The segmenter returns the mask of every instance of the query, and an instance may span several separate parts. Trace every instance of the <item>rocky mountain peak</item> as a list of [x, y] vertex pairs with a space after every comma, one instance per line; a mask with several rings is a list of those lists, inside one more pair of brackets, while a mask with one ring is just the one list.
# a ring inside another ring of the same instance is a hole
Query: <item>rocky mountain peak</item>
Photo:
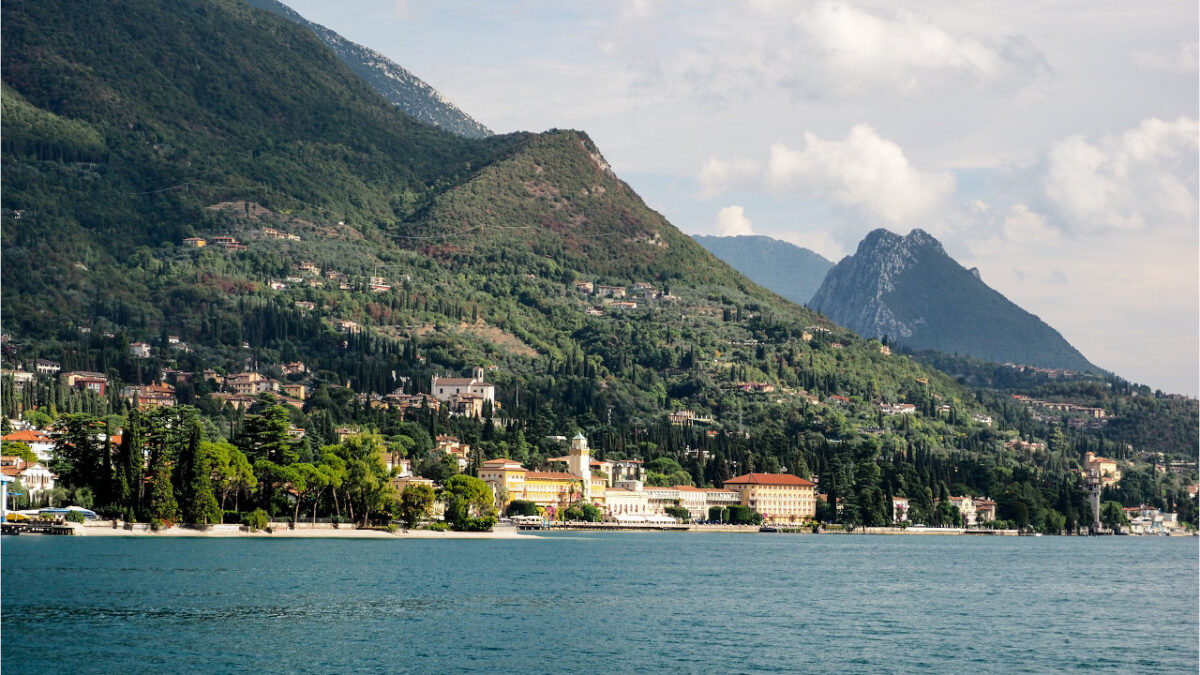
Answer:
[[1057, 332], [983, 283], [977, 270], [967, 270], [947, 255], [937, 238], [917, 228], [904, 237], [880, 228], [867, 234], [853, 255], [842, 260], [830, 271], [809, 306], [867, 337], [887, 336], [907, 347], [972, 355], [986, 360], [1082, 370], [1097, 370]]

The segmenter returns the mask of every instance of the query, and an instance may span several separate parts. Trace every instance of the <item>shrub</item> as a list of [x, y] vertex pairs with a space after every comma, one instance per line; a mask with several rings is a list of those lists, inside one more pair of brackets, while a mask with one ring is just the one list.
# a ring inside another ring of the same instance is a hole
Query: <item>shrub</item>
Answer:
[[230, 511], [228, 510], [223, 512], [222, 519], [222, 524], [243, 524], [243, 516], [242, 512], [236, 511]]
[[463, 521], [459, 524], [458, 530], [468, 532], [490, 532], [496, 522], [496, 517], [490, 516], [484, 516], [468, 518]]
[[685, 523], [689, 522], [690, 517], [690, 513], [686, 508], [673, 506], [671, 507], [665, 507], [663, 512], [679, 520], [680, 522]]
[[259, 508], [249, 513], [244, 514], [240, 524], [248, 526], [251, 531], [262, 530], [268, 526], [269, 520], [267, 513], [263, 509]]
[[64, 515], [64, 519], [69, 522], [82, 523], [86, 522], [85, 516], [81, 512], [75, 511], [70, 511]]
[[443, 521], [433, 522], [421, 528], [431, 531], [446, 531], [450, 530], [450, 524]]
[[534, 502], [523, 500], [515, 500], [506, 507], [505, 516], [538, 516], [537, 506]]

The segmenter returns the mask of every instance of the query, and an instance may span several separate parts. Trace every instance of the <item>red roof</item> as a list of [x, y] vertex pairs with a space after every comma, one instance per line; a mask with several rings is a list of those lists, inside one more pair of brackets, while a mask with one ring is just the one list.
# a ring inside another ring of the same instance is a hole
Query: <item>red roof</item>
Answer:
[[23, 430], [4, 435], [0, 440], [6, 441], [12, 441], [28, 443], [33, 442], [51, 442], [51, 439], [42, 432], [37, 430]]
[[491, 468], [501, 467], [512, 464], [516, 464], [519, 468], [523, 469], [518, 461], [505, 458], [496, 458], [484, 461], [481, 466]]
[[737, 477], [724, 481], [725, 485], [735, 484], [740, 485], [744, 484], [749, 485], [786, 485], [810, 487], [815, 485], [810, 481], [806, 480], [793, 475], [787, 474], [750, 473], [745, 475]]

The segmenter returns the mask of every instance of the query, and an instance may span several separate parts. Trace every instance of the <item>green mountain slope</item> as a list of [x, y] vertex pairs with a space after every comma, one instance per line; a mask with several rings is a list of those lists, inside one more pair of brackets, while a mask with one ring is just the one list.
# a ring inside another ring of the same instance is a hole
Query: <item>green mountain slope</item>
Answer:
[[854, 255], [842, 260], [831, 270], [810, 305], [865, 336], [885, 336], [892, 342], [914, 350], [931, 349], [974, 356], [992, 361], [1095, 372], [1101, 372], [1055, 331], [1035, 316], [1018, 307], [946, 255], [939, 242], [924, 232], [916, 229], [904, 238], [881, 229], [867, 234]]
[[719, 258], [755, 282], [798, 304], [807, 304], [833, 266], [832, 262], [809, 250], [789, 243], [763, 236], [713, 236], [693, 235], [694, 239]]
[[307, 20], [290, 8], [275, 0], [250, 0], [251, 5], [272, 12], [309, 29], [328, 46], [339, 59], [353, 72], [374, 88], [385, 98], [407, 114], [420, 121], [469, 138], [482, 138], [493, 134], [488, 128], [465, 113], [432, 87], [380, 53], [348, 40], [330, 29]]
[[[135, 9], [105, 1], [83, 7], [51, 2], [4, 4], [4, 206], [22, 218], [5, 221], [6, 259], [3, 282], [9, 326], [33, 334], [92, 304], [144, 295], [136, 280], [121, 274], [105, 275], [103, 295], [84, 271], [120, 264], [142, 246], [159, 247], [218, 225], [207, 205], [240, 198], [284, 211], [315, 208], [350, 224], [363, 237], [376, 227], [411, 216], [439, 191], [464, 179], [471, 171], [528, 141], [522, 134], [473, 142], [416, 122], [399, 112], [344, 67], [309, 31], [237, 2], [148, 4]], [[28, 122], [30, 134], [17, 133]]]

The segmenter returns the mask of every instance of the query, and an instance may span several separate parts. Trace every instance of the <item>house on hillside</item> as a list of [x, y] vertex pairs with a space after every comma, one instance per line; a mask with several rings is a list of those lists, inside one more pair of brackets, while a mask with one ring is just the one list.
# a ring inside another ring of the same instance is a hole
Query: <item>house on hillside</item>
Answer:
[[495, 404], [495, 385], [485, 381], [485, 372], [483, 367], [475, 367], [472, 372], [472, 377], [468, 378], [456, 377], [443, 377], [435, 375], [432, 379], [430, 393], [438, 400], [449, 403], [453, 397], [466, 394], [478, 396], [483, 400]]
[[61, 374], [60, 377], [69, 387], [79, 390], [90, 390], [101, 396], [105, 395], [107, 387], [108, 381], [106, 376], [100, 373], [89, 371], [75, 371]]
[[54, 489], [57, 476], [39, 462], [30, 463], [20, 458], [12, 456], [0, 456], [0, 470], [5, 476], [15, 479], [19, 479], [25, 488], [27, 495], [31, 501], [38, 501], [47, 492]]
[[55, 442], [41, 430], [33, 429], [25, 429], [2, 436], [0, 440], [23, 443], [32, 450], [40, 462], [48, 462], [51, 458]]

